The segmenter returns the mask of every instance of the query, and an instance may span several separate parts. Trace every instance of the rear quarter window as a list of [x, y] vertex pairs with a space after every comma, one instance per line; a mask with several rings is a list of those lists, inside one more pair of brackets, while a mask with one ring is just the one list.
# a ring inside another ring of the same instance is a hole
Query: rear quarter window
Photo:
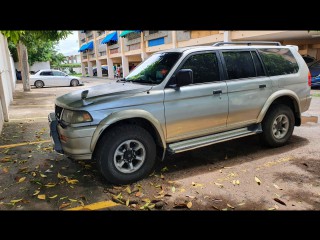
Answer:
[[297, 73], [299, 69], [299, 67], [296, 61], [296, 60], [290, 50], [285, 48], [271, 48], [269, 49], [258, 49], [258, 51], [265, 65], [268, 72], [269, 76], [284, 75], [290, 74]]

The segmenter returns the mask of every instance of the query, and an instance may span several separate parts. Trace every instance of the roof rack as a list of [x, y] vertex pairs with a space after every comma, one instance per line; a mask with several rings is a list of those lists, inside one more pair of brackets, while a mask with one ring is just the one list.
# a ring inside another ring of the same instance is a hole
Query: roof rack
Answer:
[[218, 47], [216, 46], [229, 45], [249, 45], [247, 46], [256, 45], [270, 45], [281, 46], [281, 43], [279, 42], [263, 41], [237, 41], [235, 42], [218, 42], [212, 45], [213, 46]]

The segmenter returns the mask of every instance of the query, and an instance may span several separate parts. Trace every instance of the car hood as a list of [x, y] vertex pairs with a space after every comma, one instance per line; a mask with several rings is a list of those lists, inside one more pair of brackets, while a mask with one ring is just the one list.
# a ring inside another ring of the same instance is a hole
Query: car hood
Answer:
[[[75, 109], [81, 108], [92, 105], [95, 103], [103, 101], [104, 102], [112, 101], [112, 100], [121, 98], [138, 93], [150, 90], [153, 86], [147, 85], [134, 84], [131, 82], [127, 83], [117, 82], [108, 83], [76, 91], [66, 94], [56, 98], [56, 105], [64, 108]], [[85, 104], [81, 98], [81, 93], [86, 90], [89, 91], [86, 99], [85, 100]]]

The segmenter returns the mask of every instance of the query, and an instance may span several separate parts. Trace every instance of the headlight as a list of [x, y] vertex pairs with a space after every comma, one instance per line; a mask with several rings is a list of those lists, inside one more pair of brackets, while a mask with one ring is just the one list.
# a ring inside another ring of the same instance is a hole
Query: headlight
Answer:
[[73, 111], [64, 109], [62, 117], [62, 120], [65, 122], [74, 124], [77, 123], [81, 123], [94, 121], [93, 120], [91, 116], [88, 112], [84, 111]]

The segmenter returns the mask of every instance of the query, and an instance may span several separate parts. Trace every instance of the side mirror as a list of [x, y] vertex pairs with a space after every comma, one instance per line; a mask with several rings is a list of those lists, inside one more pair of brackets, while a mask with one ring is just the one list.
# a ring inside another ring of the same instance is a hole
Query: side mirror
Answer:
[[180, 87], [188, 85], [193, 83], [193, 71], [190, 69], [182, 69], [177, 73], [176, 77], [176, 81], [177, 87]]

